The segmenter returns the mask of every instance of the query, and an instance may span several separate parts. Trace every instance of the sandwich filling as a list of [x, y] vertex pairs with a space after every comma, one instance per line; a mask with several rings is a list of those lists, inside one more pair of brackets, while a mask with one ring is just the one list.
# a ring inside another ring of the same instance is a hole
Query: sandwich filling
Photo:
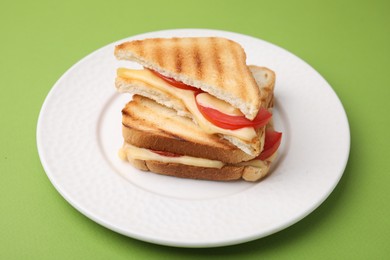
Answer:
[[220, 161], [194, 157], [182, 155], [177, 155], [173, 156], [168, 154], [166, 155], [162, 155], [165, 153], [153, 151], [149, 149], [136, 147], [128, 143], [125, 143], [119, 153], [119, 155], [121, 158], [126, 160], [129, 156], [133, 159], [148, 161], [157, 161], [167, 163], [176, 163], [200, 167], [215, 168], [223, 168], [224, 163]]
[[[125, 142], [118, 155], [124, 160], [128, 159], [129, 155], [133, 159], [157, 161], [168, 163], [177, 163], [194, 166], [212, 168], [222, 168], [226, 163], [216, 160], [207, 159], [179, 154], [163, 151], [154, 150], [145, 148], [141, 148]], [[263, 167], [265, 162], [273, 161], [281, 142], [282, 133], [274, 131], [272, 125], [268, 125], [265, 133], [264, 148], [260, 155], [252, 160], [235, 164], [235, 165], [242, 166]]]
[[[226, 164], [217, 160], [213, 160], [195, 157], [183, 155], [179, 155], [167, 153], [160, 151], [156, 151], [144, 148], [137, 147], [128, 143], [124, 143], [123, 147], [119, 150], [119, 157], [123, 160], [129, 160], [134, 159], [146, 161], [156, 161], [166, 163], [175, 163], [187, 165], [192, 166], [210, 168], [217, 168], [219, 169], [228, 164]], [[239, 167], [242, 166], [248, 166], [266, 169], [264, 168], [268, 167], [270, 162], [273, 161], [276, 156], [276, 150], [272, 155], [265, 159], [256, 158], [252, 160], [235, 164], [234, 165]]]
[[117, 72], [118, 77], [135, 84], [141, 84], [151, 89], [155, 89], [175, 98], [180, 101], [196, 123], [207, 133], [212, 134], [219, 134], [231, 136], [249, 142], [257, 137], [256, 129], [266, 125], [271, 118], [271, 113], [264, 109], [260, 110], [259, 116], [252, 121], [247, 120], [240, 111], [227, 103], [195, 88], [191, 89], [191, 86], [183, 84], [183, 88], [175, 86], [158, 76], [153, 72], [147, 69], [139, 70], [120, 68]]

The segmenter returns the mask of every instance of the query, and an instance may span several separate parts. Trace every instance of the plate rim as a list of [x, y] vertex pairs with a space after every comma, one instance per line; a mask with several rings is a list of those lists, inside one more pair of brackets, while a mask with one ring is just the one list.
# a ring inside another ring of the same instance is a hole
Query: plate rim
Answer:
[[[97, 49], [89, 54], [83, 57], [69, 68], [61, 76], [53, 85], [45, 98], [39, 113], [36, 129], [36, 144], [40, 160], [46, 174], [55, 188], [65, 200], [80, 212], [95, 222], [107, 228], [123, 235], [144, 241], [164, 245], [182, 247], [214, 247], [232, 245], [250, 241], [278, 232], [300, 221], [315, 210], [326, 200], [336, 187], [342, 177], [348, 162], [350, 151], [350, 141], [351, 143], [350, 129], [347, 114], [340, 99], [335, 91], [322, 75], [301, 58], [279, 46], [255, 37], [234, 32], [210, 29], [202, 29], [190, 28], [188, 29], [173, 29], [148, 32], [127, 37], [121, 40], [115, 41]], [[193, 31], [203, 31], [224, 33], [248, 37], [265, 42], [290, 54], [304, 63], [315, 73], [325, 81], [333, 93], [337, 98], [340, 104], [346, 120], [344, 123], [347, 128], [348, 136], [348, 146], [343, 165], [340, 170], [341, 174], [338, 175], [338, 179], [328, 191], [328, 193], [320, 199], [314, 207], [309, 209], [299, 217], [290, 221], [276, 230], [271, 230], [267, 233], [264, 233], [247, 237], [241, 237], [234, 240], [214, 242], [210, 243], [198, 242], [185, 242], [175, 241], [168, 239], [146, 236], [134, 232], [130, 234], [119, 227], [100, 218], [78, 204], [77, 200], [70, 198], [70, 195], [61, 186], [50, 172], [49, 163], [45, 157], [45, 152], [42, 146], [42, 123], [45, 111], [48, 105], [48, 101], [54, 94], [56, 88], [60, 82], [83, 62], [105, 47], [136, 37], [141, 37], [152, 34], [169, 32], [170, 33], [176, 32], [179, 34], [184, 31], [186, 32]]]

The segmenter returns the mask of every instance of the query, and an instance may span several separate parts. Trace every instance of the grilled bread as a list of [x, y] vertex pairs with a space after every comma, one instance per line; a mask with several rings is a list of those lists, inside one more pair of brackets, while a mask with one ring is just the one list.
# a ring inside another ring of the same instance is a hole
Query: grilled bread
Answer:
[[[132, 101], [125, 106], [122, 111], [122, 132], [125, 142], [143, 148], [169, 152], [196, 157], [208, 158], [208, 159], [221, 161], [225, 163], [236, 163], [249, 160], [255, 157], [248, 154], [239, 149], [226, 140], [222, 139], [216, 135], [206, 133], [189, 118], [177, 115], [176, 111], [139, 95], [135, 95]], [[263, 136], [264, 133], [263, 128], [259, 133]]]
[[[178, 115], [189, 117], [202, 127], [205, 133], [214, 133], [218, 135], [216, 138], [222, 137], [246, 153], [252, 158], [256, 156], [260, 153], [263, 144], [259, 138], [265, 128], [261, 128], [256, 131], [252, 128], [247, 128], [235, 130], [230, 130], [222, 129], [213, 125], [209, 122], [201, 115], [194, 113], [198, 116], [194, 116], [188, 109], [188, 105], [194, 110], [196, 106], [190, 104], [194, 98], [192, 92], [189, 94], [184, 91], [175, 89], [170, 86], [164, 87], [164, 82], [160, 79], [153, 78], [153, 73], [146, 71], [141, 71], [131, 72], [132, 75], [127, 75], [126, 68], [123, 72], [119, 72], [116, 81], [116, 86], [119, 92], [127, 92], [133, 94], [141, 95], [152, 99], [165, 106], [176, 110]], [[253, 75], [260, 93], [258, 98], [261, 102], [263, 108], [272, 108], [273, 92], [275, 81], [275, 76], [274, 72], [264, 67], [252, 66], [247, 67]], [[184, 102], [187, 98], [188, 94], [190, 101]], [[163, 84], [159, 89], [155, 86]]]
[[224, 38], [212, 37], [188, 37], [186, 38], [156, 38], [131, 41], [116, 46], [115, 51], [115, 55], [118, 59], [134, 61], [165, 76], [172, 78], [176, 80], [203, 90], [239, 109], [248, 119], [252, 120], [257, 114], [260, 108], [259, 89], [249, 69], [246, 64], [246, 55], [243, 49], [238, 43]]

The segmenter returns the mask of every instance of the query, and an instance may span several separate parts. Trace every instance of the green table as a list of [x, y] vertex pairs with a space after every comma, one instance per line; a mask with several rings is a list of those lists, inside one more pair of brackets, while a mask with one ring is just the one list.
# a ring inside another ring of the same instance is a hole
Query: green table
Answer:
[[[387, 77], [390, 66], [390, 4], [386, 1], [148, 1], [104, 1], [71, 1], [56, 3], [50, 1], [0, 2], [0, 88], [0, 120], [0, 259], [180, 259], [217, 258], [260, 259], [383, 259], [390, 256], [390, 210], [388, 184], [390, 180], [388, 161], [390, 142], [387, 134], [390, 89]], [[56, 80], [73, 64], [91, 52], [109, 43], [140, 33], [172, 28], [207, 28], [231, 31], [254, 36], [283, 47], [311, 64], [332, 86], [342, 101], [348, 115], [351, 131], [351, 153], [345, 173], [336, 189], [322, 205], [302, 221], [280, 232], [255, 241], [229, 247], [202, 249], [190, 249], [161, 246], [135, 240], [118, 234], [91, 221], [68, 204], [53, 187], [42, 168], [37, 152], [35, 135], [38, 116], [43, 101]]]

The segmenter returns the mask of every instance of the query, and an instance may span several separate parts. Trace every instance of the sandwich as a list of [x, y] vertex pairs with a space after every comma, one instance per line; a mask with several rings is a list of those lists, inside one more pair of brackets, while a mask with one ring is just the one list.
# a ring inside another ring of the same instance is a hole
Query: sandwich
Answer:
[[120, 93], [130, 93], [133, 97], [122, 111], [122, 119], [124, 144], [120, 152], [120, 157], [142, 170], [185, 178], [216, 180], [234, 180], [242, 178], [251, 181], [259, 180], [266, 175], [274, 158], [281, 139], [281, 134], [273, 130], [272, 121], [273, 93], [275, 82], [275, 73], [264, 67], [246, 66], [246, 55], [242, 47], [237, 43], [227, 39], [214, 37], [189, 38], [159, 38], [131, 41], [115, 46], [115, 56], [120, 60], [135, 61], [145, 68], [139, 69], [118, 68], [115, 86]]

